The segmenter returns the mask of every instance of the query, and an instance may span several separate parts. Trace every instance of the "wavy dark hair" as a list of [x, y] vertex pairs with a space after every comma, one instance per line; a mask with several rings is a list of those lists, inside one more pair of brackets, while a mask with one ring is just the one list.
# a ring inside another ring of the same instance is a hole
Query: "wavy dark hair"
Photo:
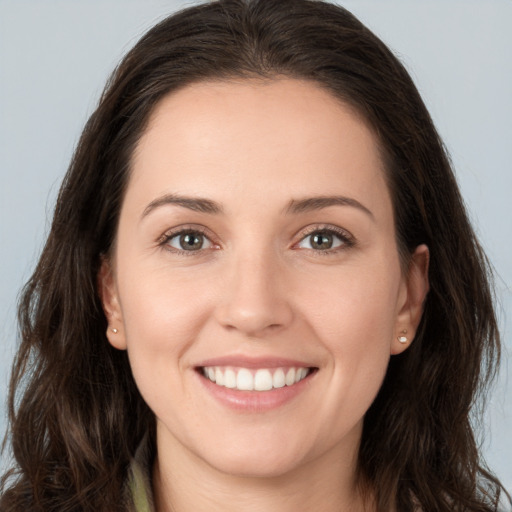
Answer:
[[372, 126], [380, 144], [395, 215], [398, 247], [404, 259], [422, 242], [430, 247], [430, 287], [421, 324], [413, 344], [401, 355], [392, 357], [382, 388], [365, 417], [358, 469], [360, 477], [376, 496], [377, 510], [412, 510], [419, 505], [425, 511], [496, 511], [501, 486], [481, 460], [473, 428], [474, 409], [495, 374], [499, 353], [499, 337], [494, 310], [489, 265], [470, 225], [445, 148], [410, 76], [392, 52], [345, 8], [317, 0], [221, 0], [187, 8], [163, 20], [140, 39], [112, 74], [98, 105], [86, 125], [59, 194], [50, 233], [35, 271], [24, 289], [19, 308], [20, 343], [10, 383], [9, 429], [5, 445], [11, 448], [15, 466], [2, 478], [1, 512], [119, 511], [129, 461], [145, 432], [154, 433], [154, 417], [136, 389], [126, 353], [113, 349], [106, 339], [107, 324], [96, 286], [102, 255], [108, 254], [115, 238], [121, 203], [130, 173], [131, 155], [155, 106], [166, 95], [191, 83], [212, 79], [289, 77], [313, 81], [353, 108]]

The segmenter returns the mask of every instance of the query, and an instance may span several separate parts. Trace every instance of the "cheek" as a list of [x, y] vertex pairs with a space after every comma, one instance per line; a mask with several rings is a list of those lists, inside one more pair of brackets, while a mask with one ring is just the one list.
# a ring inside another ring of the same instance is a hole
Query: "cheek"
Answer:
[[142, 270], [139, 275], [132, 273], [129, 279], [125, 279], [124, 288], [120, 290], [122, 312], [126, 329], [128, 346], [139, 344], [139, 340], [146, 339], [148, 348], [152, 347], [156, 350], [161, 349], [167, 350], [171, 347], [175, 349], [193, 339], [194, 335], [206, 319], [206, 311], [204, 304], [208, 294], [208, 287], [203, 278], [192, 279], [188, 277], [182, 277], [180, 272], [171, 272], [164, 268], [154, 268], [150, 267]]
[[180, 422], [180, 418], [189, 417], [188, 428], [200, 422], [189, 387], [184, 379], [186, 354], [195, 343], [209, 316], [205, 302], [206, 298], [204, 284], [197, 280], [184, 279], [161, 268], [147, 268], [139, 274], [132, 272], [129, 279], [124, 279], [124, 288], [120, 290], [122, 311], [126, 336], [128, 355], [133, 376], [141, 395], [157, 417], [165, 420], [167, 427], [187, 437]]
[[321, 307], [325, 312], [318, 315], [318, 320], [313, 327], [317, 335], [331, 355], [332, 370], [335, 387], [356, 390], [362, 396], [375, 394], [380, 386], [390, 358], [390, 349], [394, 327], [394, 318], [388, 302], [362, 296], [357, 299], [353, 295], [351, 300], [338, 299], [337, 303], [331, 301]]
[[304, 281], [294, 293], [300, 300], [304, 311], [308, 311], [307, 316], [322, 340], [328, 343], [333, 351], [343, 350], [348, 347], [358, 352], [366, 347], [391, 343], [398, 312], [398, 295], [401, 278], [399, 268], [393, 271], [393, 265], [384, 263], [371, 266], [351, 266], [324, 276], [317, 276]]
[[397, 316], [397, 300], [400, 277], [399, 269], [396, 273], [389, 272], [390, 266], [384, 274], [376, 268], [371, 272], [351, 270], [325, 281], [325, 285], [321, 293], [314, 286], [306, 286], [302, 291], [302, 304], [308, 304], [307, 309], [311, 312], [308, 318], [310, 329], [330, 355], [329, 371], [331, 376], [330, 385], [324, 398], [325, 414], [333, 413], [333, 423], [339, 422], [344, 414], [353, 418], [362, 417], [371, 404], [381, 386], [388, 365]]
[[[182, 386], [180, 375], [183, 370], [184, 355], [195, 342], [209, 317], [207, 289], [201, 280], [180, 278], [179, 273], [171, 274], [168, 270], [161, 268], [146, 268], [139, 273], [129, 272], [130, 278], [118, 279], [124, 285], [120, 290], [121, 306], [128, 353], [134, 377], [143, 395], [150, 393], [154, 397], [144, 396], [150, 402], [155, 402], [155, 397]], [[169, 397], [161, 396], [156, 403]]]

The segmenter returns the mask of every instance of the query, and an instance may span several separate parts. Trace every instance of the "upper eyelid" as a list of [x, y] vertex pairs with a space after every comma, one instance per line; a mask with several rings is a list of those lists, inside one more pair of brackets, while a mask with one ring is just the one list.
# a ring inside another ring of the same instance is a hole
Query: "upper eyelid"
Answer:
[[299, 241], [312, 234], [318, 232], [331, 232], [338, 235], [351, 240], [355, 240], [355, 237], [347, 230], [338, 226], [327, 224], [321, 224], [317, 225], [312, 225], [302, 229], [297, 233], [296, 237]]
[[[191, 257], [203, 254], [205, 250], [219, 249], [219, 244], [215, 241], [213, 237], [208, 234], [210, 230], [203, 226], [191, 225], [182, 225], [182, 226], [171, 228], [165, 231], [156, 241], [158, 248], [175, 255]], [[204, 248], [202, 247], [197, 250], [187, 250], [181, 249], [171, 246], [170, 241], [174, 238], [187, 233], [196, 233], [207, 239], [211, 245], [211, 247]]]
[[[355, 243], [356, 241], [355, 237], [346, 229], [331, 224], [321, 223], [307, 226], [298, 231], [293, 238], [292, 247], [311, 234], [324, 231], [331, 232], [350, 242]], [[158, 244], [162, 244], [174, 237], [183, 233], [190, 232], [196, 232], [206, 237], [215, 245], [221, 245], [218, 237], [215, 236], [212, 231], [205, 226], [194, 224], [185, 224], [166, 230], [157, 240]]]
[[162, 242], [181, 234], [189, 232], [192, 233], [198, 233], [204, 236], [213, 242], [214, 237], [210, 230], [204, 226], [191, 224], [189, 225], [183, 225], [173, 228], [168, 229], [158, 237], [158, 242]]
[[[338, 254], [341, 251], [357, 246], [357, 239], [348, 231], [338, 226], [327, 225], [315, 226], [311, 226], [311, 229], [307, 229], [298, 235], [298, 239], [291, 244], [291, 248], [297, 250], [302, 250], [310, 252], [313, 251], [314, 254], [326, 256]], [[323, 250], [304, 248], [299, 247], [299, 245], [310, 236], [318, 232], [328, 232], [337, 236], [342, 243], [338, 246]]]

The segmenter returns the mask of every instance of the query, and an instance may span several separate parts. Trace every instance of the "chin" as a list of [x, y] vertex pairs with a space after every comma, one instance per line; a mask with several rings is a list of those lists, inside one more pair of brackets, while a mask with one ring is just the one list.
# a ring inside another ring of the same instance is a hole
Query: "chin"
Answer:
[[209, 454], [202, 457], [208, 464], [224, 474], [246, 478], [275, 478], [282, 477], [293, 472], [302, 466], [305, 460], [305, 455], [302, 450], [296, 450], [295, 447], [289, 446], [288, 449], [281, 443], [268, 443], [264, 446], [260, 443], [253, 443], [247, 446], [232, 445], [221, 453]]

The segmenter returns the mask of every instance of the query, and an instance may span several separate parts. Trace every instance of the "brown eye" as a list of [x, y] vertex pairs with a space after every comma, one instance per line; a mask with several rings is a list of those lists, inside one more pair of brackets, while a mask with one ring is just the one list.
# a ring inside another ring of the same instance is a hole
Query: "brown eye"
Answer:
[[317, 234], [311, 235], [311, 239], [310, 243], [312, 248], [320, 250], [331, 249], [333, 245], [334, 240], [334, 236], [329, 233], [315, 233]]
[[343, 236], [331, 230], [320, 230], [312, 233], [303, 238], [298, 245], [299, 248], [310, 249], [318, 251], [325, 251], [338, 248], [348, 243]]
[[173, 248], [179, 250], [192, 252], [211, 247], [211, 242], [206, 236], [199, 232], [193, 231], [188, 231], [186, 232], [179, 233], [173, 236], [168, 239], [167, 244]]

